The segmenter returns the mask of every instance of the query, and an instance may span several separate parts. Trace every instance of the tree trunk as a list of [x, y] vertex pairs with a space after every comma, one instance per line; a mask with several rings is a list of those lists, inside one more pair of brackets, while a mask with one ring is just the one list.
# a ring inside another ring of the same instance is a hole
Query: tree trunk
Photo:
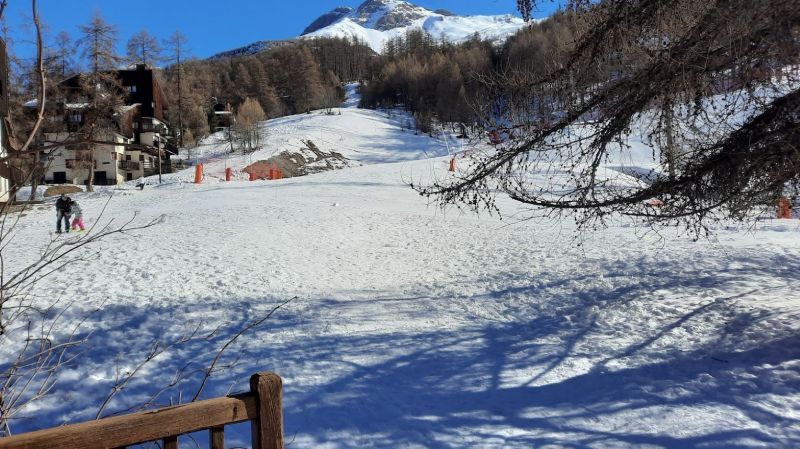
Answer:
[[673, 103], [671, 99], [666, 98], [662, 105], [664, 117], [666, 145], [665, 150], [665, 162], [667, 166], [669, 179], [674, 179], [676, 176], [676, 166], [677, 152], [674, 141], [673, 108]]
[[30, 181], [31, 187], [31, 192], [29, 198], [29, 202], [32, 202], [36, 200], [36, 193], [39, 183], [41, 177], [40, 172], [39, 162], [40, 158], [40, 152], [36, 151], [34, 154], [34, 160], [31, 171], [32, 172]]
[[94, 179], [95, 171], [94, 172], [95, 157], [94, 146], [92, 145], [90, 150], [90, 154], [89, 175], [88, 181], [86, 189], [87, 192], [93, 192]]

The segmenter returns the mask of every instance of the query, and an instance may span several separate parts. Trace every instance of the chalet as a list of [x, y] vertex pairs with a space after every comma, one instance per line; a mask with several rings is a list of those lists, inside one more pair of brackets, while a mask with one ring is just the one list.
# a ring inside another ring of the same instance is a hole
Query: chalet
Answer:
[[210, 121], [211, 127], [215, 132], [228, 130], [235, 125], [235, 117], [233, 114], [230, 104], [224, 104], [218, 101], [216, 97], [212, 98], [213, 103], [211, 120]]
[[104, 142], [52, 148], [59, 143], [69, 142], [76, 132], [84, 126], [88, 105], [81, 80], [84, 75], [76, 75], [61, 82], [63, 97], [53, 109], [43, 134], [42, 148], [51, 148], [42, 161], [46, 168], [44, 182], [58, 184], [87, 184], [93, 170], [95, 185], [112, 185], [159, 173], [159, 171], [169, 172], [171, 154], [177, 154], [177, 149], [172, 143], [172, 134], [166, 118], [167, 108], [164, 94], [152, 70], [144, 65], [138, 65], [130, 69], [113, 71], [125, 99], [124, 104], [116, 107], [113, 119], [114, 126], [106, 129], [104, 133], [94, 139]]

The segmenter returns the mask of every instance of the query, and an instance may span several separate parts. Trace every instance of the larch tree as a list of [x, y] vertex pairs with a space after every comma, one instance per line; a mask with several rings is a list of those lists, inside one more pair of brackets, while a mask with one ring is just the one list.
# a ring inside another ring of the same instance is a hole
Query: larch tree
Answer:
[[50, 53], [49, 60], [50, 71], [55, 74], [62, 80], [75, 71], [77, 64], [76, 59], [77, 50], [71, 37], [66, 31], [61, 31], [54, 37]]
[[88, 142], [88, 155], [76, 158], [89, 172], [87, 191], [93, 191], [95, 175], [94, 167], [96, 163], [95, 153], [97, 144], [91, 142], [109, 137], [116, 127], [113, 119], [116, 108], [124, 102], [121, 93], [122, 89], [114, 71], [120, 60], [115, 51], [117, 39], [117, 29], [113, 25], [106, 23], [98, 11], [90, 23], [79, 27], [82, 36], [79, 43], [83, 50], [82, 54], [89, 64], [90, 71], [86, 74], [81, 76], [81, 87], [86, 96], [87, 107], [84, 112], [84, 124], [78, 137]]
[[[778, 197], [800, 182], [800, 78], [800, 3], [780, 0], [745, 1], [645, 0], [572, 0], [567, 11], [577, 37], [550, 54], [564, 56], [541, 64], [542, 74], [509, 76], [505, 73], [486, 81], [496, 93], [492, 119], [499, 124], [514, 122], [503, 118], [516, 115], [506, 95], [507, 91], [536, 92], [546, 101], [541, 115], [528, 115], [511, 130], [518, 136], [475, 158], [471, 169], [419, 190], [443, 203], [495, 210], [498, 192], [529, 206], [532, 214], [573, 212], [579, 226], [601, 225], [609, 214], [622, 214], [647, 225], [678, 224], [698, 236], [708, 231], [707, 222], [722, 219], [750, 221], [765, 209], [773, 211]], [[627, 153], [632, 137], [652, 147], [657, 164], [665, 153], [667, 162], [633, 182], [620, 185], [606, 169], [605, 162]], [[519, 2], [525, 17], [530, 17], [535, 2]]]
[[183, 65], [188, 49], [187, 47], [188, 41], [187, 37], [179, 31], [175, 31], [164, 43], [166, 48], [167, 55], [166, 56], [167, 60], [172, 66], [175, 72], [176, 94], [177, 103], [178, 139], [179, 147], [184, 147], [184, 137], [185, 129], [183, 121], [184, 112]]
[[265, 121], [267, 117], [258, 100], [247, 97], [238, 110], [236, 116], [235, 132], [244, 152], [252, 152], [258, 149], [260, 143], [259, 122]]
[[163, 61], [163, 50], [159, 43], [157, 38], [153, 36], [146, 30], [140, 30], [129, 39], [126, 46], [127, 56], [128, 61], [133, 64], [142, 64], [153, 67]]

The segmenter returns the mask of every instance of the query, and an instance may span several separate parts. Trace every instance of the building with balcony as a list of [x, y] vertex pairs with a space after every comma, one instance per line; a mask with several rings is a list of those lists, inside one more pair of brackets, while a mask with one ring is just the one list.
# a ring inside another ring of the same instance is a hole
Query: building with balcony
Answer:
[[112, 185], [159, 173], [159, 169], [168, 170], [170, 166], [170, 155], [178, 153], [173, 143], [174, 136], [166, 119], [167, 108], [164, 94], [151, 69], [143, 65], [138, 65], [131, 69], [112, 71], [117, 81], [118, 94], [124, 97], [124, 104], [116, 107], [112, 118], [113, 126], [106, 128], [102, 137], [93, 139], [104, 143], [72, 144], [81, 141], [90, 106], [88, 102], [81, 74], [70, 77], [59, 84], [63, 97], [51, 110], [41, 140], [41, 147], [49, 149], [42, 152], [41, 162], [45, 167], [44, 183], [63, 184], [87, 184], [93, 171], [95, 185]]
[[[125, 173], [118, 168], [118, 162], [125, 159], [126, 145], [132, 143], [132, 138], [119, 133], [113, 132], [99, 137], [108, 144], [98, 144], [58, 147], [52, 150], [42, 153], [40, 161], [45, 168], [45, 183], [56, 184], [88, 184], [93, 171], [93, 185], [114, 185], [126, 181]], [[47, 146], [69, 141], [69, 133], [48, 133], [42, 143]]]

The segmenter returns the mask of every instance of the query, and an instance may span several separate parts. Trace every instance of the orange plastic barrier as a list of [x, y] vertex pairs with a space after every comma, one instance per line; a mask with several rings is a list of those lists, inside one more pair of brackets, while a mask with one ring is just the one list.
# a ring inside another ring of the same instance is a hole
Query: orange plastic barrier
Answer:
[[226, 181], [230, 182], [232, 178], [232, 168], [226, 168], [225, 175], [225, 177]]
[[782, 219], [792, 219], [792, 208], [791, 201], [786, 197], [780, 197], [778, 203], [777, 218]]
[[195, 168], [195, 179], [194, 183], [197, 184], [201, 184], [203, 179], [203, 164], [197, 164]]
[[274, 180], [284, 179], [283, 178], [283, 174], [281, 169], [275, 168], [271, 168], [269, 171], [269, 179]]
[[451, 172], [455, 172], [456, 170], [456, 160], [454, 156], [453, 158], [451, 158], [449, 165], [449, 171]]

